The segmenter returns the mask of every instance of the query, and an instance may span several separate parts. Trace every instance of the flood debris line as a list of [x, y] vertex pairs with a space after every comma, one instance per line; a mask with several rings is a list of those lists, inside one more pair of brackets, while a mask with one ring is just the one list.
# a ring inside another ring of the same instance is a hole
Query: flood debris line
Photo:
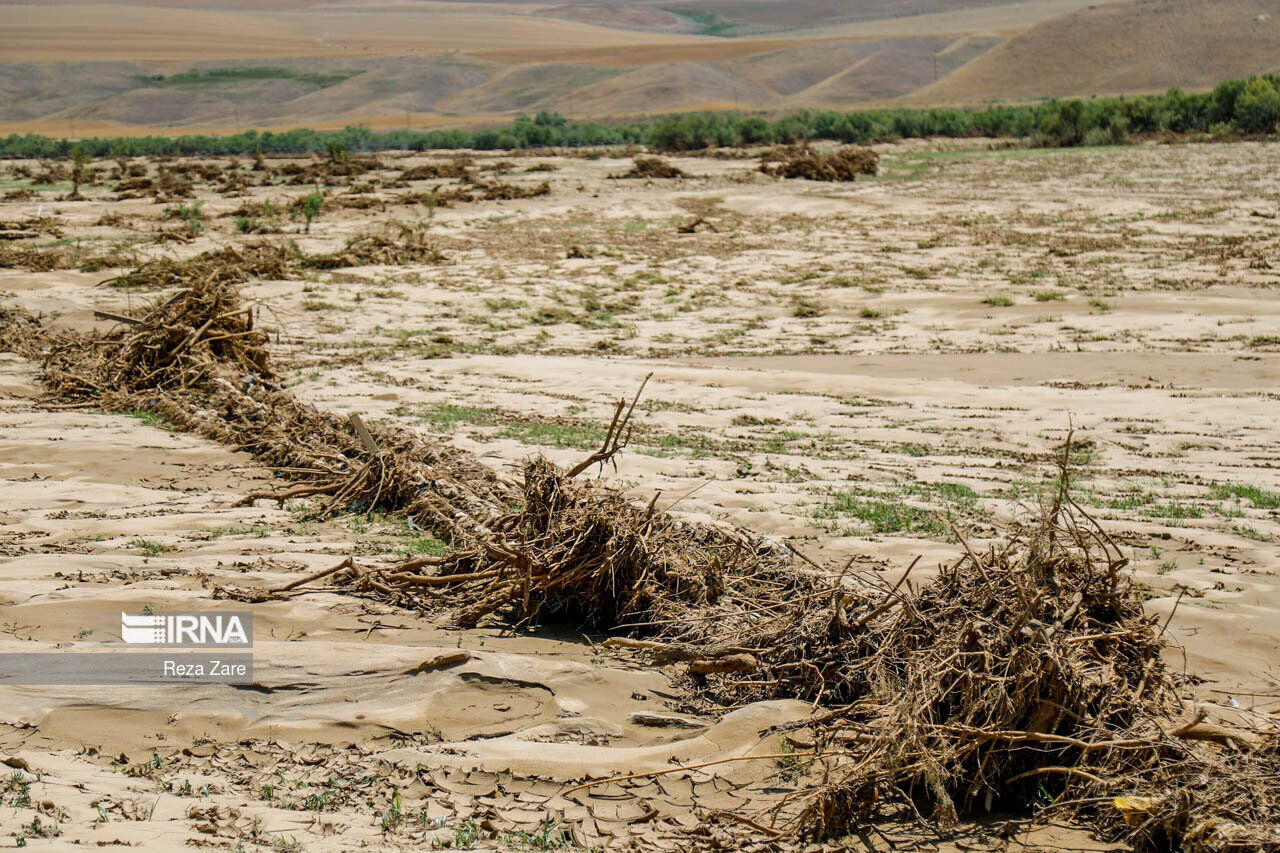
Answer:
[[567, 471], [539, 458], [527, 463], [519, 484], [501, 479], [472, 455], [403, 430], [365, 425], [303, 405], [278, 383], [254, 315], [225, 276], [190, 277], [181, 289], [104, 335], [51, 332], [30, 316], [4, 311], [0, 323], [9, 347], [42, 361], [44, 385], [59, 399], [115, 410], [152, 410], [176, 426], [249, 451], [293, 481], [288, 487], [244, 499], [320, 498], [318, 513], [381, 508], [410, 516], [451, 543], [450, 553], [371, 568], [349, 560], [261, 595], [297, 594], [314, 582], [408, 607], [445, 611], [464, 627], [493, 617], [524, 625], [552, 621], [601, 629], [656, 663], [676, 665], [692, 700], [727, 705], [771, 698], [805, 699], [816, 706], [813, 719], [774, 732], [795, 748], [794, 776], [806, 783], [771, 810], [732, 818], [772, 838], [833, 838], [894, 812], [946, 829], [960, 818], [1001, 810], [1034, 819], [1072, 817], [1144, 850], [1182, 846], [1216, 850], [1280, 849], [1280, 738], [1274, 730], [1228, 728], [1182, 710], [1179, 679], [1162, 663], [1162, 625], [1145, 615], [1118, 548], [1070, 495], [1070, 439], [1060, 452], [1056, 494], [999, 544], [970, 548], [923, 587], [904, 576], [894, 587], [861, 572], [826, 573], [748, 531], [691, 523], [579, 474], [610, 462], [626, 445], [635, 402], [618, 404], [601, 448]]
[[42, 361], [44, 385], [59, 398], [114, 411], [151, 411], [170, 425], [248, 451], [294, 483], [289, 487], [245, 499], [270, 498], [280, 502], [307, 497], [325, 498], [317, 514], [379, 508], [413, 513], [445, 534], [469, 537], [477, 526], [513, 501], [517, 492], [471, 455], [444, 445], [428, 445], [411, 432], [370, 427], [377, 449], [372, 453], [346, 419], [302, 403], [277, 380], [266, 346], [267, 335], [255, 327], [254, 306], [242, 304], [237, 289], [217, 273], [187, 278], [187, 286], [102, 335], [47, 331], [35, 318], [7, 310], [0, 317], [9, 348]]
[[309, 271], [378, 264], [396, 265], [440, 263], [446, 259], [422, 222], [391, 222], [379, 230], [350, 237], [339, 250], [327, 253], [307, 254], [291, 241], [265, 242], [211, 250], [183, 259], [164, 256], [139, 263], [135, 252], [119, 248], [96, 254], [76, 246], [39, 249], [17, 244], [0, 244], [0, 268], [18, 268], [36, 272], [74, 268], [87, 272], [129, 267], [126, 271], [100, 282], [104, 286], [122, 288], [161, 289], [185, 286], [190, 279], [213, 280], [233, 285], [254, 280], [290, 280], [299, 278]]

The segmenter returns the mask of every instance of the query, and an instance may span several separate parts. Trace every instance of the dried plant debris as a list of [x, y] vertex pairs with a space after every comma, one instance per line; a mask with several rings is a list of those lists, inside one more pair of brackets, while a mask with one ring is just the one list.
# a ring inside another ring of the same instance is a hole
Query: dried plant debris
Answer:
[[381, 264], [386, 265], [402, 265], [418, 263], [438, 263], [445, 260], [445, 255], [438, 249], [424, 223], [410, 224], [396, 222], [384, 229], [382, 233], [367, 234], [354, 237], [348, 240], [342, 250], [331, 254], [308, 256], [303, 262], [308, 268], [325, 269]]
[[11, 268], [34, 272], [43, 272], [72, 269], [88, 272], [131, 266], [136, 263], [137, 257], [131, 249], [121, 246], [112, 247], [101, 251], [94, 251], [91, 245], [73, 243], [41, 248], [14, 241], [0, 241], [0, 268]]
[[879, 156], [872, 148], [849, 146], [827, 154], [808, 147], [791, 147], [774, 149], [761, 154], [760, 171], [776, 177], [789, 178], [800, 178], [819, 181], [838, 182], [855, 181], [859, 175], [874, 175], [878, 172]]
[[470, 182], [473, 176], [474, 160], [468, 156], [460, 156], [444, 162], [430, 163], [410, 168], [403, 171], [400, 176], [400, 180], [405, 181], [425, 180], [458, 179]]
[[671, 179], [688, 177], [687, 173], [677, 167], [658, 157], [646, 156], [638, 156], [633, 159], [632, 167], [626, 172], [609, 176], [615, 179]]
[[295, 278], [304, 257], [295, 245], [282, 243], [261, 243], [208, 251], [184, 260], [163, 257], [143, 263], [127, 273], [102, 282], [106, 286], [158, 289], [183, 286], [192, 280], [229, 285], [259, 279], [277, 280]]
[[815, 704], [814, 718], [777, 729], [791, 743], [798, 785], [770, 815], [736, 815], [771, 839], [828, 839], [887, 818], [910, 817], [944, 832], [960, 819], [999, 810], [1029, 821], [1071, 818], [1141, 849], [1280, 850], [1280, 737], [1274, 728], [1232, 728], [1184, 711], [1179, 680], [1162, 662], [1163, 626], [1145, 614], [1116, 544], [1071, 496], [1070, 439], [1062, 448], [1053, 498], [995, 545], [970, 547], [920, 588], [905, 574], [895, 586], [852, 570], [832, 575], [750, 531], [687, 521], [651, 502], [639, 504], [605, 483], [578, 479], [626, 448], [636, 399], [618, 404], [599, 449], [566, 471], [541, 458], [528, 461], [519, 484], [502, 479], [470, 453], [399, 430], [341, 418], [300, 403], [277, 379], [252, 307], [241, 302], [233, 280], [207, 258], [175, 296], [154, 303], [104, 336], [51, 331], [19, 312], [0, 313], [8, 346], [42, 362], [44, 386], [59, 399], [115, 410], [149, 410], [185, 429], [251, 452], [291, 484], [244, 500], [314, 498], [317, 513], [380, 509], [412, 518], [451, 545], [448, 553], [370, 567], [351, 560], [270, 591], [214, 590], [249, 599], [299, 593], [318, 583], [399, 606], [444, 613], [462, 627], [496, 619], [512, 624], [590, 626], [616, 635], [610, 642], [674, 666], [690, 700], [723, 707], [764, 699], [803, 699]]
[[394, 222], [378, 232], [351, 237], [337, 252], [312, 255], [304, 253], [292, 242], [267, 242], [208, 251], [184, 260], [163, 257], [144, 263], [125, 273], [102, 282], [106, 286], [150, 289], [160, 289], [182, 286], [192, 280], [215, 281], [230, 285], [255, 280], [289, 280], [298, 278], [307, 270], [325, 270], [376, 264], [436, 263], [446, 260], [423, 223], [410, 224]]

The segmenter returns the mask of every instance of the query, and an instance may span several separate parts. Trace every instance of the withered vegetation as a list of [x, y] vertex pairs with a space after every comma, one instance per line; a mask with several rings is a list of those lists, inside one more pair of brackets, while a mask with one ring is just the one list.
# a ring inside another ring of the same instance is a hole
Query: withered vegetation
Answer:
[[625, 172], [609, 176], [614, 179], [671, 179], [688, 177], [687, 173], [679, 168], [660, 158], [649, 156], [636, 156], [633, 161], [631, 168]]
[[104, 335], [52, 331], [30, 316], [6, 311], [0, 318], [9, 347], [42, 362], [44, 387], [59, 400], [116, 411], [152, 410], [179, 427], [251, 452], [290, 483], [244, 500], [314, 498], [316, 514], [380, 509], [410, 517], [450, 543], [449, 553], [366, 567], [351, 560], [273, 590], [214, 590], [218, 594], [257, 599], [293, 594], [320, 582], [404, 607], [448, 613], [459, 626], [496, 618], [514, 624], [586, 625], [615, 635], [609, 643], [675, 666], [691, 700], [728, 706], [768, 698], [804, 699], [819, 709], [814, 718], [780, 731], [793, 745], [807, 783], [769, 814], [740, 815], [764, 835], [788, 839], [838, 837], [893, 811], [941, 828], [995, 809], [1031, 820], [1071, 818], [1139, 848], [1274, 849], [1280, 845], [1280, 735], [1212, 724], [1182, 706], [1179, 679], [1162, 662], [1163, 626], [1145, 613], [1117, 546], [1071, 495], [1070, 439], [1060, 452], [1055, 492], [997, 545], [970, 547], [922, 587], [912, 583], [909, 569], [895, 585], [851, 569], [827, 573], [792, 551], [742, 529], [693, 522], [580, 475], [608, 463], [626, 448], [636, 400], [618, 402], [600, 449], [566, 471], [541, 458], [528, 461], [518, 482], [503, 479], [469, 453], [413, 433], [341, 418], [298, 402], [277, 377], [252, 306], [243, 303], [233, 282], [253, 269], [272, 275], [297, 260], [263, 248], [263, 256], [209, 257], [181, 268], [180, 287]]
[[761, 155], [760, 171], [776, 177], [789, 178], [800, 178], [819, 181], [840, 182], [855, 181], [859, 175], [875, 175], [879, 166], [879, 154], [871, 148], [856, 146], [848, 146], [826, 154], [808, 147], [784, 147], [765, 152]]

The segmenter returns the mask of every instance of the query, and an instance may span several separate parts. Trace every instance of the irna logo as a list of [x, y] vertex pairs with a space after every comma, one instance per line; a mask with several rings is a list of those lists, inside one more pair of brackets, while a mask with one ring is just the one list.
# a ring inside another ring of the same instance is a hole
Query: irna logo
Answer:
[[121, 612], [121, 633], [124, 643], [138, 645], [156, 645], [186, 647], [252, 647], [252, 614], [248, 612], [204, 611], [175, 613], [132, 615]]

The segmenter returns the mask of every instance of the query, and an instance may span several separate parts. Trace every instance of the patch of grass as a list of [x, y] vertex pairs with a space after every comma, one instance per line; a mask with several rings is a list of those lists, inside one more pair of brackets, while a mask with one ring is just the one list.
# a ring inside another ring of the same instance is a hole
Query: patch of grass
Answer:
[[889, 407], [907, 405], [902, 403], [879, 398], [856, 396], [840, 398], [839, 402], [843, 405], [854, 407]]
[[942, 482], [929, 484], [915, 484], [907, 489], [908, 493], [915, 493], [927, 497], [936, 496], [945, 502], [954, 505], [963, 510], [970, 510], [976, 508], [978, 496], [977, 492], [969, 486], [963, 484]]
[[532, 833], [522, 830], [505, 836], [504, 843], [509, 847], [516, 849], [555, 850], [572, 847], [573, 843], [567, 831], [558, 823], [553, 823], [549, 814], [544, 819], [543, 824], [537, 832]]
[[427, 534], [418, 534], [420, 535], [406, 537], [400, 547], [395, 550], [403, 556], [440, 556], [448, 553], [449, 547], [446, 543]]
[[441, 402], [421, 404], [413, 413], [413, 417], [418, 423], [430, 425], [434, 429], [440, 431], [449, 431], [463, 423], [475, 425], [491, 425], [497, 422], [497, 413], [496, 409], [464, 406]]
[[1154, 493], [1144, 492], [1134, 492], [1115, 498], [1095, 500], [1095, 505], [1118, 510], [1133, 511], [1143, 517], [1174, 520], [1195, 519], [1204, 518], [1204, 509], [1197, 504], [1183, 502], [1176, 499], [1162, 501]]
[[1239, 535], [1257, 541], [1265, 542], [1270, 541], [1271, 537], [1255, 528], [1250, 525], [1237, 524], [1233, 526], [1232, 531]]
[[819, 301], [807, 297], [797, 296], [792, 299], [792, 316], [800, 318], [809, 318], [821, 316], [825, 312], [825, 308]]
[[354, 306], [349, 306], [341, 305], [322, 300], [308, 297], [302, 301], [301, 306], [303, 310], [312, 312], [329, 311], [352, 312], [356, 310]]
[[[18, 769], [13, 771], [4, 786], [0, 791], [1, 795], [7, 793], [11, 795], [8, 800], [8, 805], [17, 808], [28, 808], [31, 804], [29, 788], [31, 783], [26, 778], [22, 770]], [[4, 797], [0, 796], [0, 803], [4, 801]]]
[[202, 232], [204, 215], [202, 210], [204, 202], [199, 199], [187, 205], [170, 206], [165, 209], [165, 215], [170, 218], [178, 218], [183, 220], [190, 234], [197, 235]]
[[160, 414], [144, 410], [134, 410], [124, 413], [139, 420], [144, 424], [151, 427], [172, 431], [176, 429], [175, 425]]
[[1268, 335], [1260, 335], [1252, 337], [1248, 345], [1257, 347], [1266, 346], [1280, 346], [1280, 336]]
[[486, 298], [483, 303], [487, 309], [494, 312], [506, 310], [513, 310], [527, 307], [527, 303], [523, 300], [513, 299], [509, 297], [500, 297], [496, 298]]
[[469, 818], [467, 822], [456, 827], [454, 831], [453, 845], [454, 849], [473, 850], [480, 840], [480, 828], [474, 818]]
[[391, 804], [383, 814], [381, 820], [381, 825], [383, 832], [389, 832], [394, 830], [403, 821], [402, 798], [400, 791], [396, 788], [393, 795]]
[[1246, 484], [1218, 483], [1209, 488], [1211, 497], [1218, 500], [1232, 499], [1239, 500], [1247, 500], [1255, 507], [1261, 509], [1280, 509], [1280, 492], [1271, 491], [1257, 486]]
[[783, 736], [779, 738], [779, 743], [776, 752], [784, 757], [777, 759], [777, 763], [780, 769], [779, 777], [785, 782], [792, 784], [799, 780], [805, 762], [801, 757], [794, 754], [796, 751], [795, 747], [787, 737]]
[[280, 853], [294, 853], [294, 851], [300, 851], [303, 849], [302, 844], [295, 836], [290, 836], [286, 839], [283, 835], [277, 835], [272, 838], [271, 844], [273, 850], [280, 851]]
[[529, 319], [533, 324], [545, 326], [576, 322], [579, 318], [577, 314], [569, 309], [555, 306], [537, 308], [529, 315]]
[[908, 442], [890, 446], [884, 448], [886, 452], [897, 453], [914, 457], [923, 457], [928, 455], [932, 452], [927, 446], [915, 443]]
[[718, 456], [731, 452], [730, 444], [702, 433], [685, 432], [663, 434], [656, 436], [648, 436], [636, 440], [637, 452], [653, 456], [666, 456], [678, 453], [687, 453], [695, 457]]
[[247, 234], [257, 234], [270, 232], [271, 228], [261, 220], [253, 217], [241, 216], [235, 217], [235, 228], [238, 233]]
[[514, 439], [524, 444], [528, 444], [585, 450], [597, 448], [602, 444], [604, 437], [604, 429], [595, 425], [586, 425], [543, 423], [534, 422], [525, 424], [514, 424], [506, 427], [498, 433], [497, 437]]
[[250, 526], [246, 525], [228, 525], [209, 529], [208, 534], [209, 538], [217, 538], [230, 535], [238, 536], [253, 535], [259, 538], [264, 538], [270, 534], [270, 528], [265, 525]]
[[291, 80], [322, 88], [333, 86], [364, 72], [357, 70], [338, 71], [326, 73], [309, 73], [282, 67], [247, 66], [212, 69], [196, 69], [165, 76], [160, 74], [145, 79], [150, 86], [169, 88], [192, 88], [211, 87], [220, 84], [249, 80]]
[[171, 550], [171, 546], [160, 542], [139, 538], [131, 540], [130, 545], [141, 550], [148, 556], [155, 556], [166, 551]]
[[[855, 491], [837, 491], [829, 497], [818, 510], [817, 517], [826, 518], [852, 517], [858, 519], [874, 534], [920, 533], [933, 536], [941, 536], [947, 534], [947, 528], [936, 512], [906, 504], [899, 500], [860, 496]], [[844, 535], [856, 535], [857, 531], [846, 529]]]
[[1066, 294], [1060, 291], [1043, 290], [1045, 291], [1036, 291], [1033, 295], [1037, 302], [1061, 301], [1066, 298]]
[[987, 297], [982, 300], [983, 304], [995, 307], [1009, 307], [1015, 304], [1014, 300], [1010, 297], [1006, 295], [993, 295]]

